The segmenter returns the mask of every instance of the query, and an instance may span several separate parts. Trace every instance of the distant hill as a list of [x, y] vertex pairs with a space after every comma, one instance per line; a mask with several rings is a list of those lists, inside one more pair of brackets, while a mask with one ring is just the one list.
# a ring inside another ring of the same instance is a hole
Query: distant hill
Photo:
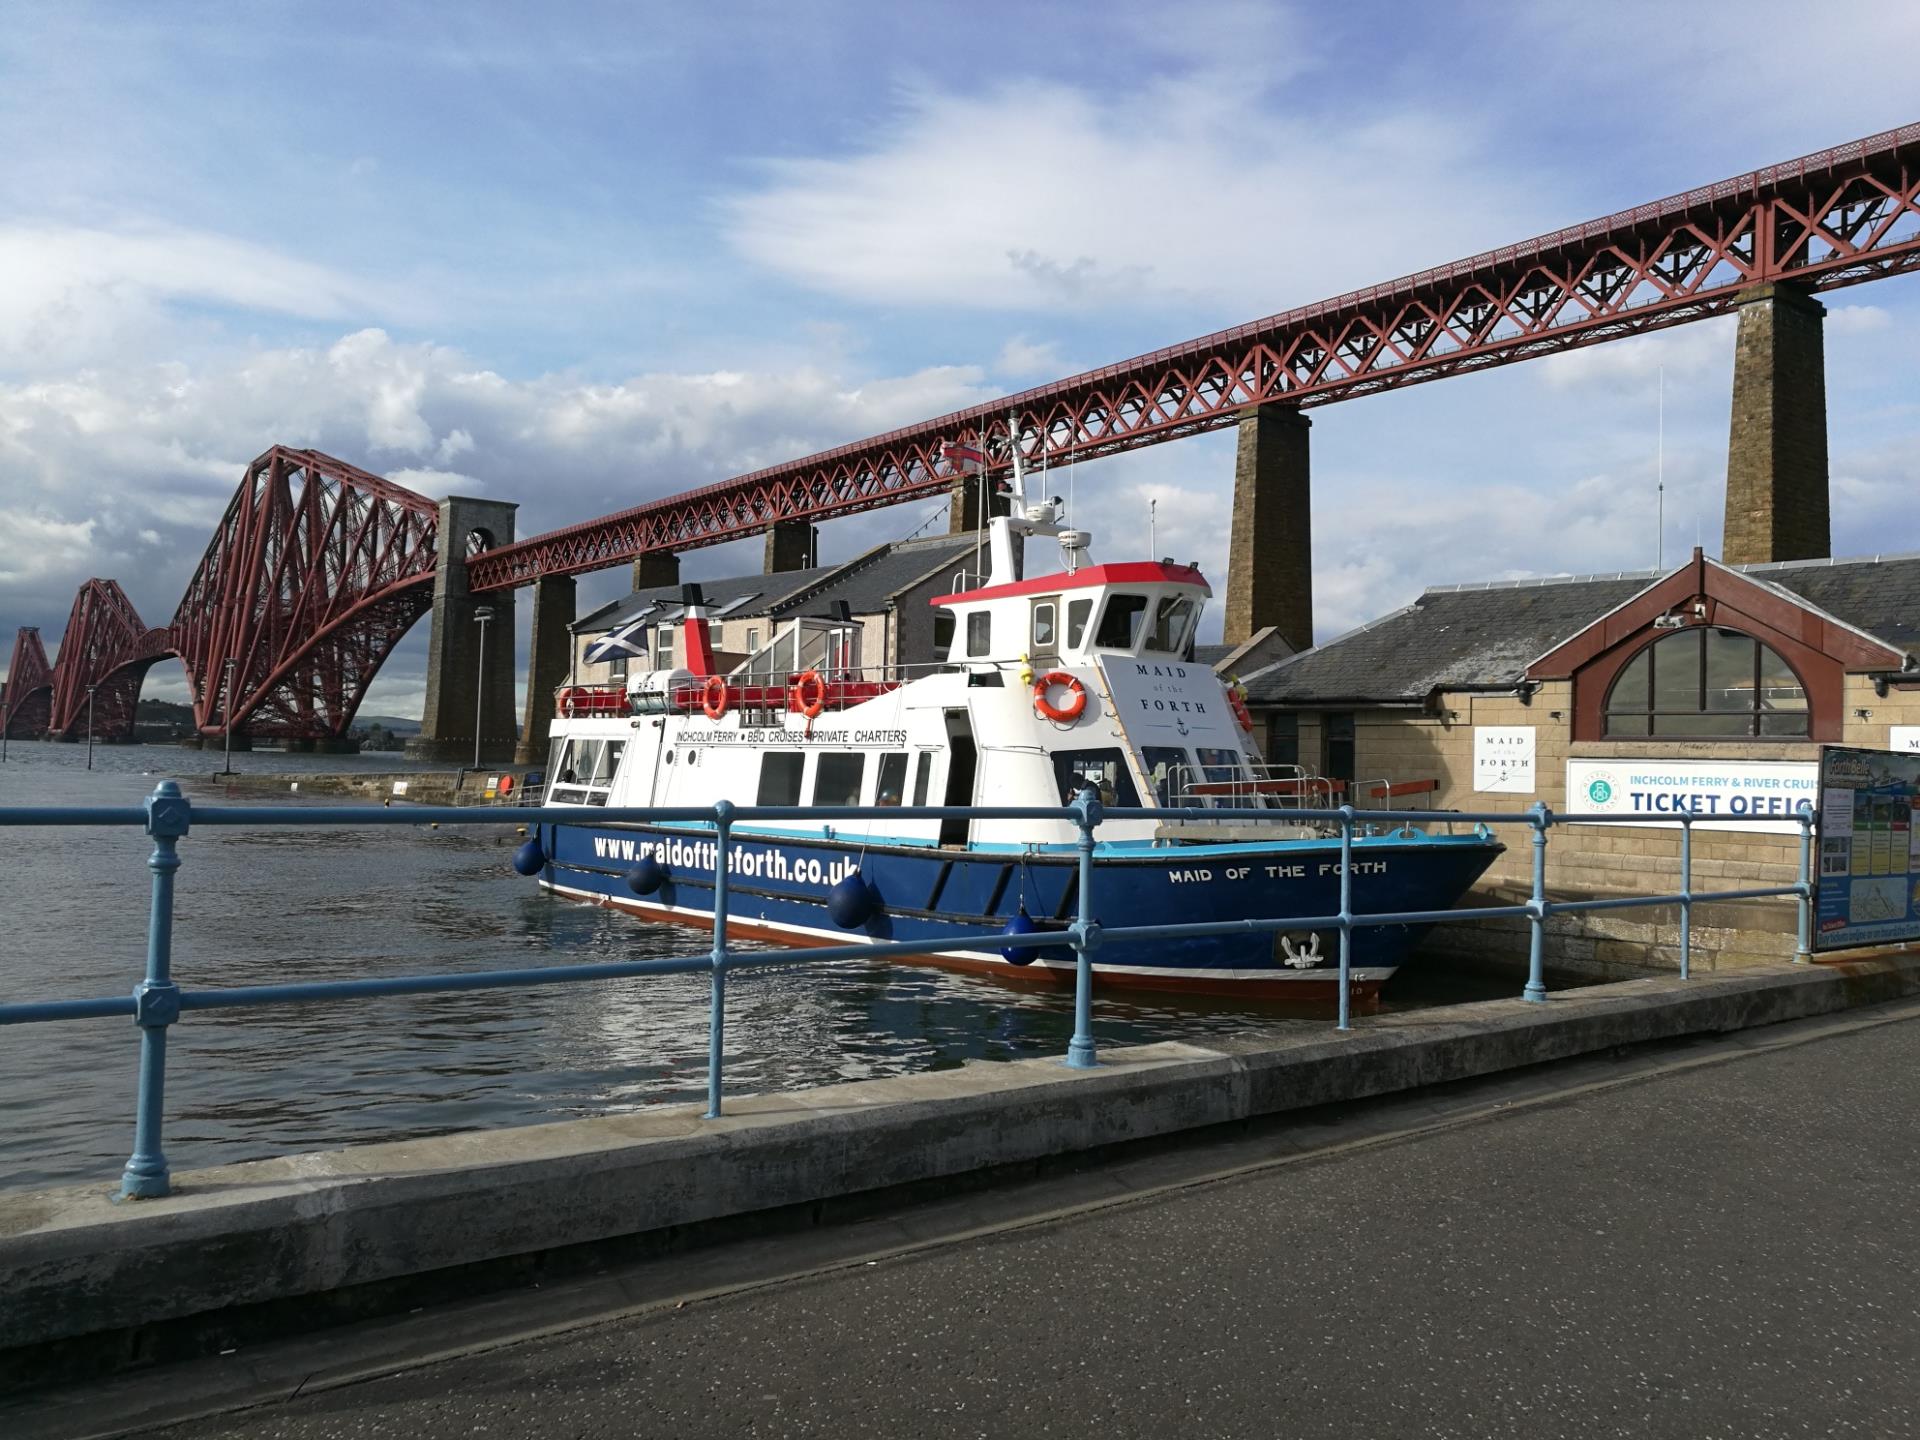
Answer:
[[383, 715], [367, 714], [363, 712], [357, 715], [353, 723], [354, 728], [369, 729], [376, 724], [395, 734], [402, 735], [413, 735], [421, 732], [422, 720]]

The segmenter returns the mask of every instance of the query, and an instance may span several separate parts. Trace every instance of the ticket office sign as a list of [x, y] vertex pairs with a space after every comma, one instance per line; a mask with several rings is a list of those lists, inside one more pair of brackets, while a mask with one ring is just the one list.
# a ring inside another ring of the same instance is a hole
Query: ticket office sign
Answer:
[[1821, 753], [1819, 791], [1819, 841], [1813, 940], [1815, 950], [1832, 950], [1920, 938], [1920, 830], [1913, 821], [1920, 806], [1920, 755], [1828, 745]]

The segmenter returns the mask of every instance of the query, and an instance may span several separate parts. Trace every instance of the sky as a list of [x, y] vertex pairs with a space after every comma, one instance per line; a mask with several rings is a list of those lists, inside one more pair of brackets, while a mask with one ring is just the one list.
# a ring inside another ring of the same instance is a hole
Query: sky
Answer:
[[[577, 522], [1918, 119], [1919, 4], [1830, 0], [1812, 25], [1800, 3], [1663, 4], [1062, 4], [549, 4], [15, 3], [0, 30], [0, 637], [37, 623], [51, 650], [84, 579], [116, 577], [150, 624], [166, 624], [249, 460], [275, 443], [315, 447], [416, 489], [516, 501], [521, 536]], [[1315, 625], [1322, 640], [1408, 602], [1429, 584], [1640, 568], [1720, 541], [1734, 322], [1722, 319], [1313, 411]], [[1827, 356], [1835, 553], [1918, 550], [1920, 275], [1828, 293]], [[1227, 432], [1073, 467], [1077, 517], [1114, 556], [1135, 548], [1156, 500], [1155, 550], [1200, 563], [1223, 592], [1234, 439]], [[942, 521], [925, 502], [827, 523], [820, 538], [828, 561]], [[418, 716], [424, 694], [424, 623], [374, 681], [367, 712]], [[686, 579], [757, 569], [757, 541], [687, 553]], [[625, 568], [582, 579], [581, 609], [625, 592]], [[168, 661], [149, 676], [147, 695], [185, 698], [182, 668]], [[1654, 524], [1656, 474], [1666, 478], [1665, 534]]]

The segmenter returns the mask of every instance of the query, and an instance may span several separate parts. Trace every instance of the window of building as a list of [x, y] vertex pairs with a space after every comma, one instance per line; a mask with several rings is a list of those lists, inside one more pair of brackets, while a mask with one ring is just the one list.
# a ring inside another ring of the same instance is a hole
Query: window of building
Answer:
[[760, 647], [760, 629], [749, 627], [745, 633], [745, 650], [750, 655], [757, 653]]
[[978, 657], [987, 655], [991, 649], [991, 612], [980, 609], [967, 617], [967, 656]]
[[1091, 615], [1093, 602], [1091, 597], [1069, 601], [1067, 612], [1067, 626], [1066, 643], [1069, 648], [1077, 649], [1082, 645]]
[[860, 753], [821, 753], [817, 759], [812, 804], [818, 806], [851, 806], [860, 804], [866, 756]]
[[954, 614], [946, 608], [940, 608], [935, 611], [933, 646], [934, 659], [938, 662], [945, 662], [948, 658], [954, 640], [956, 621]]
[[1056, 644], [1056, 604], [1051, 601], [1035, 603], [1032, 612], [1032, 648], [1034, 652], [1053, 652]]
[[1268, 716], [1267, 741], [1264, 749], [1268, 764], [1275, 766], [1299, 766], [1299, 728], [1298, 715], [1290, 712], [1278, 712]]
[[875, 805], [896, 806], [903, 804], [906, 792], [906, 777], [909, 756], [904, 753], [888, 753], [881, 756], [876, 786]]
[[1323, 720], [1325, 761], [1323, 771], [1326, 778], [1351, 784], [1355, 773], [1355, 749], [1354, 716], [1352, 712], [1327, 712]]
[[1152, 631], [1145, 647], [1150, 650], [1175, 655], [1184, 654], [1198, 617], [1198, 607], [1191, 597], [1165, 597], [1160, 600], [1156, 608]]
[[1117, 593], [1109, 598], [1098, 625], [1094, 643], [1097, 648], [1131, 650], [1134, 645], [1140, 621], [1147, 607], [1147, 596], [1135, 594]]
[[675, 627], [664, 626], [656, 627], [654, 639], [654, 668], [658, 670], [673, 668]]
[[1103, 804], [1125, 807], [1138, 807], [1138, 793], [1122, 753], [1117, 747], [1057, 752], [1052, 756], [1062, 803], [1070, 803], [1080, 790], [1091, 784], [1098, 792]]
[[795, 752], [771, 752], [763, 754], [756, 801], [757, 805], [776, 806], [797, 806], [800, 802], [805, 755]]
[[1604, 704], [1604, 734], [1610, 738], [1675, 738], [1734, 739], [1809, 736], [1809, 712], [1806, 691], [1794, 670], [1779, 654], [1750, 635], [1730, 629], [1703, 626], [1663, 634], [1636, 654], [1618, 674]]
[[611, 682], [619, 684], [624, 684], [628, 677], [629, 658], [624, 652], [610, 658], [608, 662], [608, 675]]

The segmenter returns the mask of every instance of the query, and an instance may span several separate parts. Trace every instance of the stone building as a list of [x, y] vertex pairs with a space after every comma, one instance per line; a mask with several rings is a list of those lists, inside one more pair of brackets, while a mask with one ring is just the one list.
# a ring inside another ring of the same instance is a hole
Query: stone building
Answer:
[[[1244, 678], [1270, 762], [1294, 763], [1345, 782], [1353, 804], [1381, 806], [1384, 786], [1400, 788], [1393, 805], [1486, 812], [1521, 811], [1541, 801], [1557, 812], [1620, 813], [1622, 823], [1554, 829], [1548, 851], [1548, 891], [1558, 899], [1678, 890], [1678, 827], [1631, 824], [1635, 812], [1682, 809], [1705, 817], [1692, 843], [1696, 889], [1792, 884], [1798, 875], [1798, 830], [1763, 819], [1812, 799], [1821, 744], [1920, 750], [1920, 555], [1727, 567], [1697, 552], [1676, 570], [1432, 588], [1403, 609]], [[1561, 968], [1607, 975], [1674, 963], [1677, 933], [1673, 911], [1631, 911], [1609, 919], [1554, 918]], [[1789, 954], [1795, 946], [1792, 901], [1758, 901], [1695, 907], [1695, 955], [1710, 964]], [[1509, 848], [1484, 880], [1478, 903], [1513, 903], [1528, 893], [1531, 860], [1526, 830], [1501, 827]], [[1438, 937], [1485, 950], [1487, 937], [1444, 926]], [[1509, 945], [1524, 942], [1524, 920], [1502, 926]]]

